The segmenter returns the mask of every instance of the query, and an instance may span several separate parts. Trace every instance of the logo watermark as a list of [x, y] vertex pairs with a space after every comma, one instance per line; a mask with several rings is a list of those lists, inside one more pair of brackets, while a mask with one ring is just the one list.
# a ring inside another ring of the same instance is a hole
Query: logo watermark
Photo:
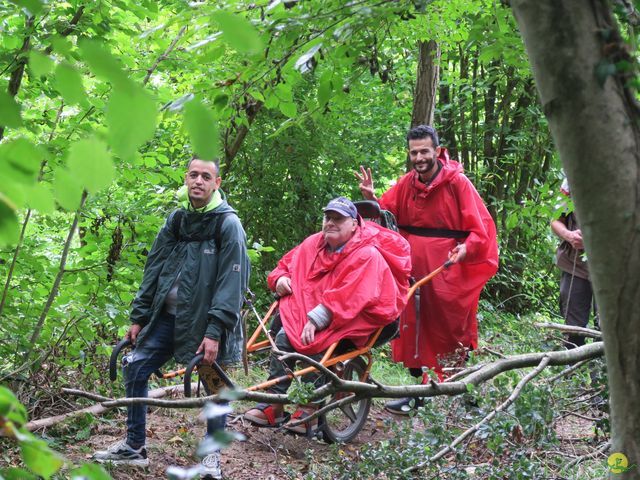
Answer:
[[607, 464], [611, 473], [618, 474], [627, 472], [636, 467], [636, 464], [629, 466], [629, 462], [627, 457], [623, 453], [617, 452], [610, 455], [607, 460]]

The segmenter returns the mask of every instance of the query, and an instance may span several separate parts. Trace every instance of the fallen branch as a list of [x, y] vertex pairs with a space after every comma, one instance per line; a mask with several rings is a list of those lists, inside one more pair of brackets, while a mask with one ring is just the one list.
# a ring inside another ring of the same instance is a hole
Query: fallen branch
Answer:
[[478, 430], [483, 425], [487, 423], [491, 420], [499, 413], [508, 407], [518, 398], [526, 384], [542, 372], [550, 364], [550, 358], [544, 355], [542, 359], [534, 370], [520, 380], [509, 397], [479, 422], [474, 425], [455, 438], [453, 442], [441, 450], [432, 457], [414, 466], [405, 469], [403, 473], [410, 473], [422, 469], [427, 465], [440, 459], [450, 452], [454, 450], [456, 446]]
[[587, 359], [579, 362], [565, 369], [556, 375], [546, 380], [548, 383], [552, 383], [556, 381], [564, 376], [568, 375], [583, 366], [591, 361], [591, 359]]
[[602, 333], [598, 330], [593, 329], [567, 325], [555, 323], [535, 323], [534, 326], [541, 328], [546, 328], [550, 329], [559, 330], [565, 333], [569, 333], [583, 336], [596, 339], [602, 339]]
[[[26, 424], [26, 429], [33, 431], [52, 426], [59, 423], [86, 413], [96, 415], [103, 413], [111, 408], [98, 404], [89, 407], [55, 416], [32, 421]], [[181, 393], [183, 390], [183, 385], [173, 385], [148, 391], [149, 399], [157, 399], [175, 393]], [[73, 389], [63, 389], [63, 392], [66, 393], [87, 398], [93, 400], [103, 402], [110, 399], [106, 397], [92, 393]], [[195, 388], [196, 384], [192, 384], [192, 388]]]
[[590, 458], [592, 458], [604, 453], [610, 449], [611, 445], [611, 439], [603, 444], [598, 448], [594, 451], [587, 454], [579, 457], [564, 465], [563, 470], [574, 466]]
[[[361, 398], [377, 397], [381, 398], [430, 397], [442, 395], [454, 396], [466, 393], [469, 385], [477, 386], [504, 372], [516, 369], [536, 366], [546, 357], [550, 366], [566, 365], [602, 356], [604, 352], [603, 342], [594, 342], [578, 348], [567, 350], [521, 354], [484, 365], [477, 369], [474, 366], [464, 380], [441, 383], [431, 382], [426, 385], [392, 386], [339, 379], [320, 387], [309, 397], [309, 401], [319, 400], [338, 392], [350, 392]], [[101, 405], [106, 408], [113, 408], [136, 404], [144, 404], [167, 408], [199, 408], [212, 401], [229, 400], [229, 393], [222, 392], [219, 394], [203, 397], [175, 400], [164, 400], [148, 398], [123, 398], [105, 401]], [[286, 395], [236, 390], [233, 394], [233, 400], [248, 400], [271, 403], [290, 403]], [[309, 358], [309, 363], [315, 362]]]

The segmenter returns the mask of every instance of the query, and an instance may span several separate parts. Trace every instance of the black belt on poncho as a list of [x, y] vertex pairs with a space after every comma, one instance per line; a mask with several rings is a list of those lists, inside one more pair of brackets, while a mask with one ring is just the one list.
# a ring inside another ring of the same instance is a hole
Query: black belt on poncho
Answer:
[[398, 225], [398, 228], [404, 230], [409, 233], [414, 235], [426, 237], [454, 238], [466, 238], [470, 232], [457, 230], [418, 227], [410, 226]]

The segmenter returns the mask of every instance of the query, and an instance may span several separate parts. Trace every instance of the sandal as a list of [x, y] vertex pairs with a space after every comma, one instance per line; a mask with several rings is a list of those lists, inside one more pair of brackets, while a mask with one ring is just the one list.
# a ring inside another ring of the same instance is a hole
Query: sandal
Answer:
[[270, 427], [279, 427], [286, 419], [286, 414], [281, 404], [276, 404], [258, 403], [255, 407], [251, 409], [244, 414], [244, 418], [254, 424], [259, 426]]
[[291, 426], [290, 424], [306, 418], [312, 415], [317, 409], [316, 407], [306, 406], [299, 406], [291, 417], [289, 422], [283, 426], [287, 429], [287, 430], [294, 433], [301, 434], [311, 437], [318, 430], [318, 419], [317, 417], [310, 421]]

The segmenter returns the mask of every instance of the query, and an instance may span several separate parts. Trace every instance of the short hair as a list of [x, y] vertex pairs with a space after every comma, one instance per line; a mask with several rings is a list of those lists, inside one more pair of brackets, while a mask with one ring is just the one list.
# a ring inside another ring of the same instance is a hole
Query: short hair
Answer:
[[205, 162], [214, 163], [216, 170], [216, 175], [219, 176], [220, 170], [220, 161], [218, 158], [211, 160], [205, 160], [195, 155], [193, 155], [189, 160], [187, 164], [187, 171], [194, 160], [204, 161]]
[[439, 147], [439, 140], [437, 132], [435, 128], [427, 125], [419, 125], [410, 129], [407, 135], [407, 143], [411, 140], [416, 140], [420, 139], [431, 138], [434, 147]]

